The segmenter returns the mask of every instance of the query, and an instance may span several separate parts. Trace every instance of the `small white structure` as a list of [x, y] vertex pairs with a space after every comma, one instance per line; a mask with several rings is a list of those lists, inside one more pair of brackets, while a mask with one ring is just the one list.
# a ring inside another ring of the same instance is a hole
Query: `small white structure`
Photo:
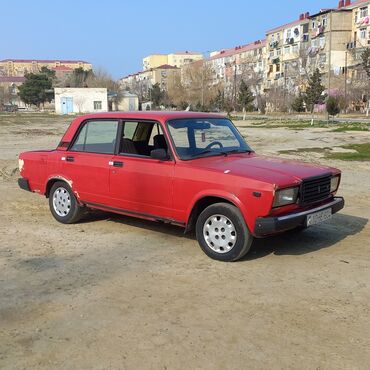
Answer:
[[139, 99], [137, 95], [129, 92], [127, 91], [123, 91], [120, 99], [116, 107], [115, 106], [116, 110], [121, 111], [137, 111], [139, 108]]
[[55, 98], [55, 110], [57, 114], [86, 113], [108, 111], [108, 105], [107, 88], [54, 88]]

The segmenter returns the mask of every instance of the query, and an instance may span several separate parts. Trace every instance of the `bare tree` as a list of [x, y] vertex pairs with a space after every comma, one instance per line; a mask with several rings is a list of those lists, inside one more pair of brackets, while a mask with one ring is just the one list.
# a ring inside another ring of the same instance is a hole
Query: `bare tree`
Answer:
[[255, 63], [254, 63], [249, 60], [242, 60], [242, 68], [241, 77], [246, 83], [255, 97], [255, 104], [258, 110], [261, 114], [265, 114], [266, 108], [266, 98], [263, 90], [263, 86], [264, 80], [263, 71], [258, 68]]
[[201, 63], [197, 62], [191, 64], [183, 68], [181, 78], [177, 77], [172, 85], [168, 90], [168, 97], [173, 104], [177, 106], [182, 106], [185, 102], [194, 107], [197, 106], [202, 108], [200, 109], [205, 109], [210, 106], [211, 102], [215, 99], [220, 88], [220, 84], [214, 84], [213, 81], [212, 70], [207, 64], [202, 61]]
[[118, 82], [113, 79], [109, 73], [102, 69], [98, 69], [88, 76], [86, 80], [86, 86], [88, 87], [103, 88], [107, 88], [108, 92], [112, 97], [112, 103], [117, 107], [119, 102], [122, 98], [123, 93]]

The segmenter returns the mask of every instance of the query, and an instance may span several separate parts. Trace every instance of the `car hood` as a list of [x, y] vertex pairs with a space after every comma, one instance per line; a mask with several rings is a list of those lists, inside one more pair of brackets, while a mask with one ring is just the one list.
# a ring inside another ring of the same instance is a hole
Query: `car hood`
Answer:
[[252, 178], [256, 180], [280, 186], [287, 186], [293, 184], [300, 183], [302, 179], [318, 176], [330, 173], [339, 173], [337, 169], [325, 166], [307, 163], [299, 161], [259, 155], [252, 153], [244, 153], [242, 154], [233, 154], [226, 156], [215, 156], [203, 158], [191, 161], [192, 166], [211, 170], [247, 178]]

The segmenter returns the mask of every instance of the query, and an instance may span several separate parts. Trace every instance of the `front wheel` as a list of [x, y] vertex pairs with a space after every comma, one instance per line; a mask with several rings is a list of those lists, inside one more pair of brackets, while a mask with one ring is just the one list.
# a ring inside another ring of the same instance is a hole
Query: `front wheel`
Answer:
[[74, 223], [80, 220], [83, 215], [83, 208], [79, 205], [73, 192], [69, 185], [62, 181], [58, 181], [53, 184], [50, 190], [49, 197], [49, 204], [50, 210], [52, 214], [56, 220], [62, 223], [69, 224]]
[[196, 228], [196, 237], [203, 251], [210, 257], [216, 260], [231, 262], [242, 258], [249, 250], [253, 240], [253, 236], [251, 235], [239, 210], [233, 205], [225, 203], [216, 203], [204, 209], [197, 219]]

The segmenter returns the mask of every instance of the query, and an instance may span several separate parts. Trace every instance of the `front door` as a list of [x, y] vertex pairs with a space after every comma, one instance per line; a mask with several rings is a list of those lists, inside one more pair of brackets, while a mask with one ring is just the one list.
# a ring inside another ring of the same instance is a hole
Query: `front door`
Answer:
[[151, 150], [160, 148], [167, 149], [167, 145], [161, 129], [159, 123], [151, 122], [138, 122], [128, 121], [122, 123], [121, 137], [118, 154], [114, 156], [110, 170], [110, 190], [112, 205], [113, 207], [128, 211], [134, 215], [151, 216], [167, 219], [172, 219], [172, 200], [173, 176], [175, 163], [173, 160], [163, 161], [152, 159], [149, 154]]

